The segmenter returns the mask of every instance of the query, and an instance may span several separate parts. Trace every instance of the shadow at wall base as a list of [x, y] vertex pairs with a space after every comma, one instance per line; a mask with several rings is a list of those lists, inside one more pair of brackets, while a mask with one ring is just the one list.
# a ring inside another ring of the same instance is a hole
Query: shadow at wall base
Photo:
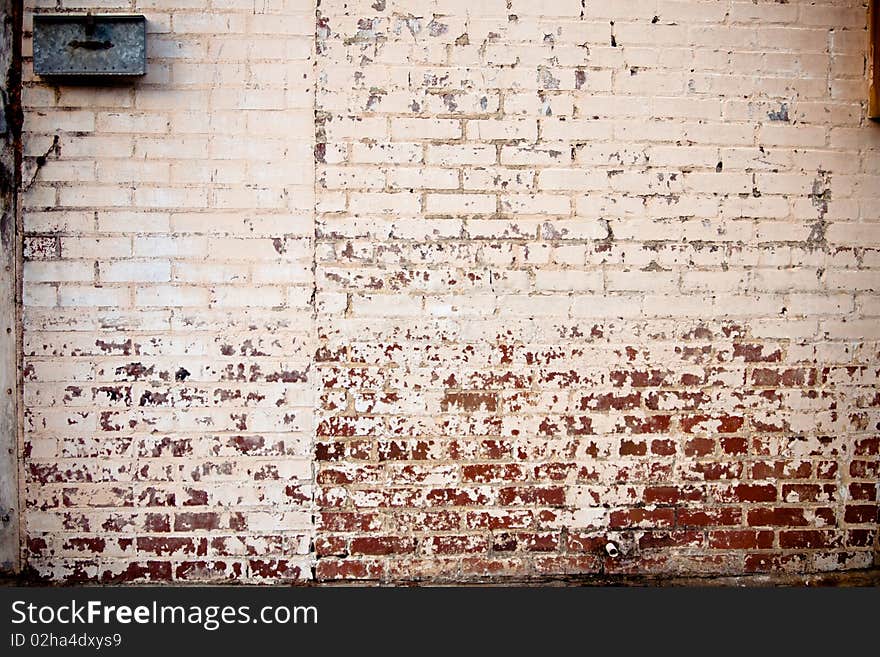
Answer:
[[[776, 573], [724, 576], [684, 577], [628, 576], [576, 576], [552, 578], [528, 579], [507, 578], [482, 581], [455, 582], [401, 581], [393, 583], [370, 581], [307, 582], [302, 585], [306, 587], [399, 586], [403, 587], [426, 586], [502, 587], [507, 586], [569, 587], [588, 586], [645, 587], [748, 587], [752, 588], [771, 587], [880, 587], [880, 566], [868, 569], [810, 574], [794, 574]], [[6, 571], [0, 570], [0, 586], [64, 587], [69, 585], [58, 583], [50, 583], [30, 577], [25, 573], [15, 576]], [[199, 586], [204, 587], [212, 584], [201, 582], [175, 583], [175, 587]], [[122, 586], [141, 586], [156, 587], [155, 583], [143, 584], [103, 585], [107, 587]], [[228, 582], [217, 586], [242, 586], [248, 584]]]

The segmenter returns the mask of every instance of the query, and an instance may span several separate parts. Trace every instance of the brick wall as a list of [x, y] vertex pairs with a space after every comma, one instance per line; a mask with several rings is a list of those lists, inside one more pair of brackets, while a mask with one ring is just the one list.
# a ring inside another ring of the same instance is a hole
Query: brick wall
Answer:
[[52, 579], [151, 580], [497, 579], [571, 575], [797, 573], [870, 567], [878, 562], [880, 303], [880, 130], [865, 120], [866, 7], [862, 1], [806, 2], [663, 0], [617, 3], [569, 1], [353, 0], [165, 3], [126, 6], [150, 19], [150, 74], [137, 85], [99, 88], [28, 83], [25, 300], [25, 439], [26, 559], [35, 572]]
[[25, 488], [28, 563], [38, 574], [55, 579], [158, 580], [299, 578], [310, 573], [312, 391], [307, 376], [314, 349], [310, 301], [313, 285], [313, 6], [305, 1], [259, 5], [234, 2], [159, 2], [124, 7], [148, 16], [149, 74], [141, 82], [108, 87], [27, 85], [27, 154], [32, 158], [25, 194]]

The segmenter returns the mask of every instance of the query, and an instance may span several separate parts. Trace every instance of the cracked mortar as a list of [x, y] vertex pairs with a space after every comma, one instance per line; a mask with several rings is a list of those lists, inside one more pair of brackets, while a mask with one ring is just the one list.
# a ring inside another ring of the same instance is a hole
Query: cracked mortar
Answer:
[[28, 192], [36, 181], [40, 171], [47, 163], [50, 157], [54, 155], [56, 159], [60, 157], [61, 153], [60, 139], [59, 135], [54, 135], [51, 146], [43, 154], [33, 157], [28, 157], [23, 160], [23, 166], [22, 177], [23, 181], [22, 192]]

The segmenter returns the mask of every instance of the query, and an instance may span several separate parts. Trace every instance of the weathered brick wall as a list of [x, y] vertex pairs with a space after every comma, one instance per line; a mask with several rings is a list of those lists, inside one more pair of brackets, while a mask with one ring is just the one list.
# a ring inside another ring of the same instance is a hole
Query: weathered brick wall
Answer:
[[27, 561], [43, 576], [105, 579], [455, 579], [607, 574], [806, 572], [867, 567], [878, 562], [880, 310], [880, 128], [865, 122], [865, 4], [860, 1], [558, 1], [366, 0], [249, 4], [197, 1], [184, 6], [134, 4], [151, 19], [151, 74], [132, 88], [97, 89], [29, 83], [25, 93], [34, 181], [25, 194], [28, 262], [25, 267]]
[[255, 580], [297, 577], [310, 572], [312, 390], [306, 378], [314, 349], [311, 311], [313, 210], [313, 5], [308, 1], [270, 3], [157, 0], [124, 7], [148, 16], [149, 75], [135, 84], [105, 87], [29, 84], [25, 90], [31, 183], [24, 193], [26, 238], [25, 291], [25, 488], [28, 563], [39, 574], [53, 578], [100, 579], [105, 581], [228, 578]]

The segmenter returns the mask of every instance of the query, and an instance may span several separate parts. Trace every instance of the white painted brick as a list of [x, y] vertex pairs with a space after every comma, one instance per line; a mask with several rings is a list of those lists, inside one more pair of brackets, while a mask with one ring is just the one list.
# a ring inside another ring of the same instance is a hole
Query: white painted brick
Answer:
[[106, 306], [118, 308], [130, 305], [130, 293], [128, 288], [110, 287], [94, 287], [61, 285], [58, 292], [59, 306], [90, 307], [97, 307]]
[[58, 289], [56, 285], [48, 284], [26, 283], [23, 287], [22, 295], [24, 304], [30, 307], [52, 307], [58, 305]]
[[503, 120], [486, 119], [466, 121], [466, 138], [470, 141], [484, 142], [499, 141], [532, 140], [537, 139], [537, 122], [533, 120]]
[[202, 308], [208, 305], [210, 297], [210, 293], [208, 289], [200, 287], [184, 286], [140, 286], [135, 289], [135, 306], [166, 307], [186, 306]]
[[207, 253], [207, 238], [203, 237], [176, 235], [161, 235], [163, 236], [135, 237], [133, 241], [133, 252], [136, 257], [162, 257], [193, 258], [204, 257]]
[[64, 258], [88, 258], [92, 259], [105, 258], [120, 258], [132, 256], [131, 238], [126, 237], [85, 238], [65, 237], [61, 239], [61, 251]]
[[94, 186], [78, 185], [74, 187], [64, 187], [59, 190], [59, 202], [61, 206], [94, 208], [95, 207], [117, 207], [130, 205], [131, 193], [128, 189], [108, 186]]
[[421, 145], [416, 143], [355, 143], [351, 145], [351, 163], [382, 164], [411, 164], [421, 162], [423, 149]]
[[540, 291], [601, 291], [604, 285], [602, 271], [554, 270], [545, 270], [535, 271], [535, 290]]
[[42, 262], [38, 261], [24, 263], [23, 276], [25, 282], [47, 282], [90, 281], [94, 279], [94, 266], [92, 262], [55, 260]]
[[495, 195], [473, 194], [429, 194], [427, 198], [426, 212], [439, 214], [443, 213], [452, 214], [490, 214], [496, 211], [496, 199]]
[[394, 141], [437, 140], [458, 139], [461, 135], [461, 122], [453, 119], [412, 119], [398, 118], [391, 121], [391, 136]]
[[89, 132], [95, 130], [95, 116], [93, 112], [82, 110], [69, 110], [65, 111], [58, 110], [54, 111], [36, 111], [28, 113], [25, 119], [25, 129], [32, 132], [55, 133], [59, 131], [66, 132]]
[[422, 298], [405, 295], [377, 294], [376, 295], [358, 296], [352, 300], [352, 311], [355, 316], [380, 317], [396, 317], [417, 316], [422, 313]]
[[99, 280], [109, 282], [158, 282], [170, 280], [171, 265], [169, 261], [157, 260], [145, 260], [141, 261], [128, 260], [124, 261], [99, 262]]
[[428, 189], [455, 189], [459, 187], [459, 177], [457, 171], [443, 168], [395, 168], [388, 171], [388, 184], [393, 188]]

